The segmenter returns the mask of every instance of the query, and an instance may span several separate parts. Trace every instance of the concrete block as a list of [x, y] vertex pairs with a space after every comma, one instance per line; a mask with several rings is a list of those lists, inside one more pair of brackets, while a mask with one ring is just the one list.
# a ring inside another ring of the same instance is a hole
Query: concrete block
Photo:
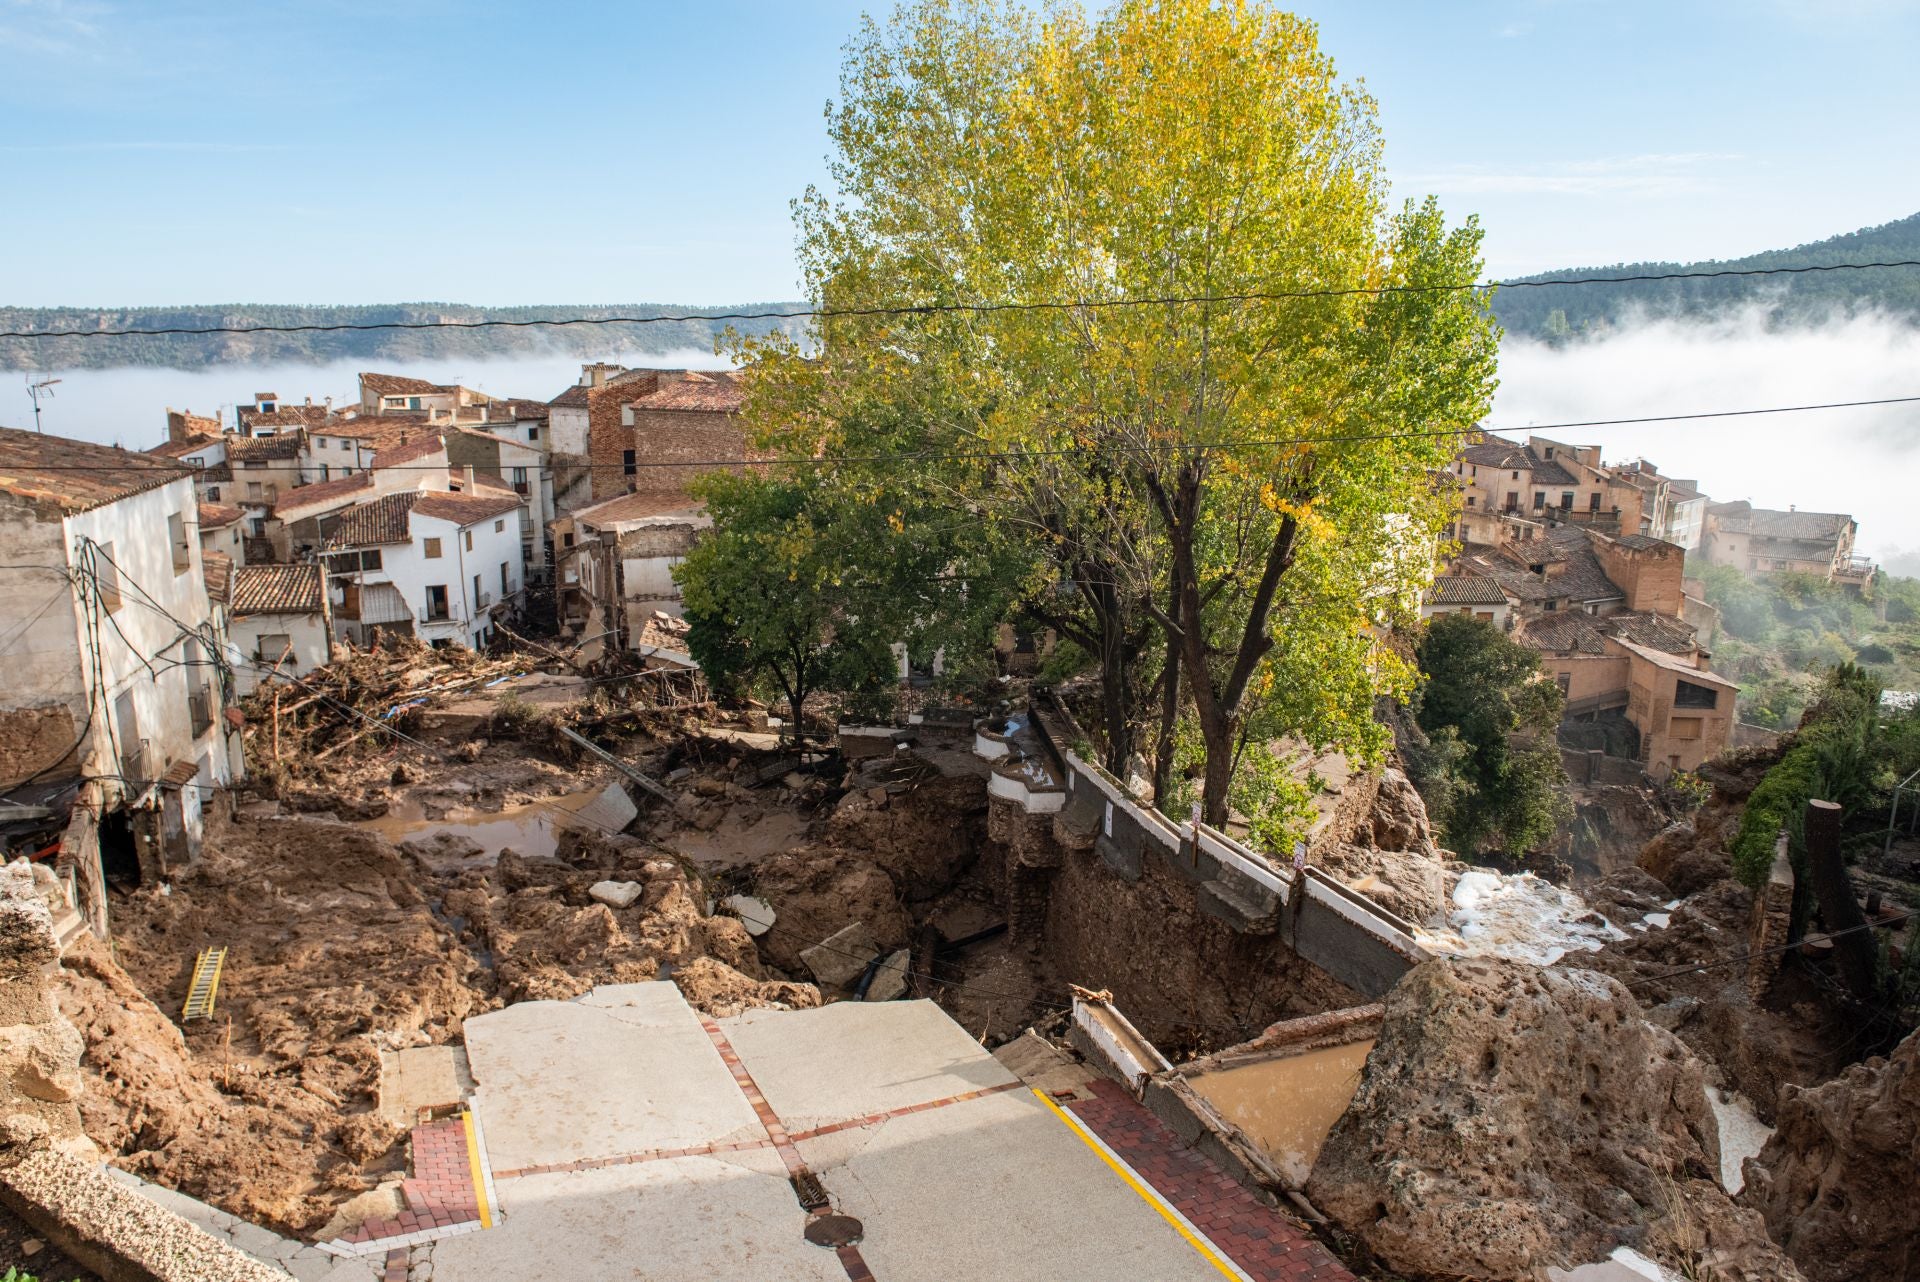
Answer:
[[903, 995], [907, 989], [907, 972], [909, 961], [909, 950], [901, 949], [889, 955], [875, 971], [864, 999], [869, 1002], [891, 1001]]
[[608, 784], [601, 793], [585, 805], [575, 810], [572, 816], [561, 818], [560, 825], [605, 833], [620, 833], [637, 817], [638, 809], [621, 783], [617, 780]]
[[845, 987], [857, 982], [870, 960], [879, 954], [879, 947], [865, 922], [854, 922], [815, 946], [800, 951], [800, 957], [820, 983], [836, 987]]
[[623, 909], [630, 906], [640, 898], [644, 891], [642, 884], [634, 881], [609, 881], [595, 882], [589, 889], [589, 896], [596, 901], [615, 909]]
[[742, 894], [734, 894], [720, 900], [721, 906], [739, 918], [751, 936], [762, 936], [771, 928], [777, 919], [775, 912], [765, 900]]

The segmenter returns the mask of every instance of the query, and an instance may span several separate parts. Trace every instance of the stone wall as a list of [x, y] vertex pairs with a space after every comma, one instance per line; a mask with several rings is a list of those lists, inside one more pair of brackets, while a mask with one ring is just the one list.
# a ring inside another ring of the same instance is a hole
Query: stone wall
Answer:
[[[592, 472], [592, 497], [595, 502], [630, 492], [666, 495], [683, 494], [693, 478], [713, 468], [684, 465], [713, 461], [749, 458], [745, 435], [736, 414], [714, 411], [635, 410], [631, 427], [624, 422], [623, 405], [652, 392], [652, 384], [642, 381], [595, 388], [589, 394], [589, 459]], [[626, 475], [624, 453], [633, 450], [637, 467], [632, 476]]]

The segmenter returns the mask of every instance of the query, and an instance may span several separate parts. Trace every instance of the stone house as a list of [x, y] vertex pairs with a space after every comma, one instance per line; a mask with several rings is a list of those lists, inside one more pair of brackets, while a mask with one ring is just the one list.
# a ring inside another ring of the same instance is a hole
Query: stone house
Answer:
[[590, 492], [596, 503], [628, 492], [664, 496], [684, 494], [691, 480], [718, 465], [747, 462], [751, 457], [740, 415], [745, 391], [738, 371], [638, 370], [628, 372], [588, 391]]
[[551, 553], [545, 536], [553, 516], [554, 486], [542, 432], [545, 422], [544, 416], [538, 419], [506, 419], [480, 427], [456, 427], [446, 434], [446, 455], [450, 465], [498, 480], [522, 499], [526, 512], [522, 528], [526, 541], [522, 549], [523, 570], [529, 582], [546, 579]]
[[1858, 524], [1849, 514], [1757, 508], [1745, 501], [1712, 504], [1706, 511], [1704, 553], [1708, 563], [1731, 566], [1750, 574], [1796, 572], [1863, 590], [1872, 582], [1874, 567], [1870, 559], [1853, 555]]
[[460, 417], [460, 411], [471, 410], [487, 403], [491, 398], [477, 390], [458, 385], [440, 385], [409, 376], [364, 372], [358, 375], [360, 395], [358, 405], [361, 413], [387, 415], [408, 414], [424, 416], [429, 422], [452, 422]]
[[647, 620], [656, 612], [677, 617], [681, 612], [681, 594], [671, 572], [713, 523], [698, 503], [685, 495], [635, 494], [613, 498], [556, 519], [553, 528], [556, 563], [556, 604], [563, 633], [590, 643], [630, 649], [642, 646]]
[[332, 639], [330, 610], [322, 566], [316, 563], [235, 567], [227, 587], [228, 633], [238, 691], [244, 696], [266, 681], [299, 678], [328, 663]]

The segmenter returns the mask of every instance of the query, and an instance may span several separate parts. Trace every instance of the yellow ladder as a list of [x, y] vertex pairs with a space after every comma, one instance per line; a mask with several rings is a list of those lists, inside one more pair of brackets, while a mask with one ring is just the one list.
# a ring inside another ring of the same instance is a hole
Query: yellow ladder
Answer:
[[212, 1017], [216, 995], [227, 948], [206, 948], [198, 955], [188, 995], [183, 1010], [183, 1022]]

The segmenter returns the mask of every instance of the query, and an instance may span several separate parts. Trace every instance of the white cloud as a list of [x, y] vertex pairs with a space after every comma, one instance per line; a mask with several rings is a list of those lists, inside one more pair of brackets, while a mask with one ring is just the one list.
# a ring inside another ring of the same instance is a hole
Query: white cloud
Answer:
[[1489, 166], [1462, 166], [1446, 170], [1402, 176], [1395, 181], [1400, 185], [1450, 193], [1582, 195], [1602, 194], [1663, 195], [1702, 192], [1715, 185], [1706, 172], [1718, 163], [1738, 159], [1737, 154], [1694, 152], [1689, 153], [1654, 153], [1506, 169]]
[[[1557, 348], [1511, 338], [1503, 346], [1500, 387], [1491, 423], [1508, 434], [1524, 434], [1531, 425], [1920, 395], [1920, 328], [1903, 319], [1867, 312], [1808, 327], [1776, 327], [1771, 309], [1757, 304], [1721, 320], [1645, 322], [1623, 326], [1606, 337]], [[1566, 434], [1603, 446], [1609, 459], [1651, 458], [1668, 475], [1696, 479], [1714, 500], [1749, 499], [1759, 505], [1850, 512], [1861, 522], [1860, 545], [1868, 553], [1920, 545], [1920, 507], [1912, 500], [1911, 481], [1920, 447], [1920, 404], [1573, 430]]]

